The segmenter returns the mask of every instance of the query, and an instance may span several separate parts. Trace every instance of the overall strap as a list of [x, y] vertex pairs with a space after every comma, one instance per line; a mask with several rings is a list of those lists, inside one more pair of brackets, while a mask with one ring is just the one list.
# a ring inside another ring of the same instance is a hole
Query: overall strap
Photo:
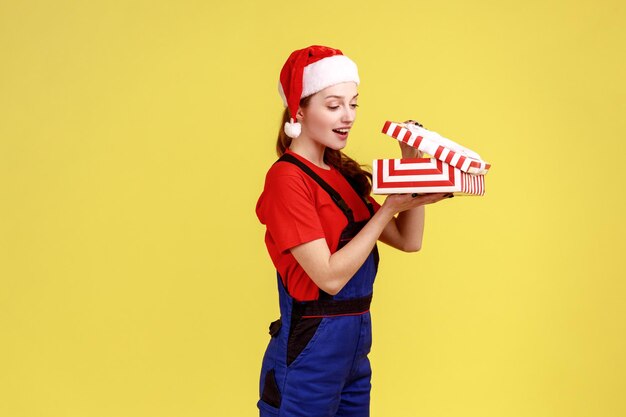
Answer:
[[[365, 204], [366, 205], [371, 217], [375, 214], [374, 211], [374, 209], [372, 203], [364, 197], [359, 194], [359, 195]], [[348, 182], [350, 183], [349, 180]], [[355, 190], [356, 192], [356, 189]], [[358, 195], [358, 192], [357, 193]]]
[[[338, 207], [346, 217], [348, 221], [348, 229], [359, 225], [354, 220], [353, 212], [338, 192], [334, 189], [309, 167], [297, 158], [292, 155], [284, 153], [275, 163], [282, 161], [291, 163], [297, 166], [327, 192]], [[315, 305], [318, 302], [322, 302], [333, 299], [333, 296], [325, 292], [320, 287], [319, 292], [319, 299], [311, 303]], [[373, 206], [370, 201], [360, 195], [356, 189], [354, 190], [364, 202], [371, 216], [374, 216], [374, 211]], [[312, 310], [313, 312], [306, 313], [314, 316], [317, 314], [316, 310]], [[374, 250], [376, 258], [378, 256], [377, 247]], [[354, 189], [353, 185], [348, 181], [351, 187]]]
[[354, 223], [354, 217], [352, 211], [337, 191], [335, 190], [318, 175], [309, 167], [301, 161], [292, 155], [288, 154], [283, 154], [276, 162], [284, 161], [285, 162], [289, 162], [299, 167], [327, 192], [335, 203], [344, 214], [348, 220], [348, 223]]

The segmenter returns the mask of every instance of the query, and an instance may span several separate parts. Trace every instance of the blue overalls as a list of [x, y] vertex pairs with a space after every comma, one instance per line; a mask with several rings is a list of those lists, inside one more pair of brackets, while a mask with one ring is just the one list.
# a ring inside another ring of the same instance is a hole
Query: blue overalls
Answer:
[[[376, 245], [364, 263], [338, 294], [332, 296], [320, 290], [319, 300], [299, 302], [289, 295], [279, 274], [277, 276], [281, 317], [270, 325], [271, 338], [263, 359], [260, 382], [260, 399], [257, 403], [261, 417], [277, 416], [284, 417], [369, 417], [371, 367], [367, 356], [371, 346], [371, 322], [369, 310], [378, 263], [378, 253]], [[342, 232], [337, 250], [349, 242], [368, 221], [355, 222], [352, 212], [340, 195], [307, 166], [293, 156], [285, 154], [277, 162], [284, 161], [294, 163], [315, 180], [332, 198], [348, 219], [348, 224]], [[372, 216], [374, 212], [371, 203], [363, 198]]]

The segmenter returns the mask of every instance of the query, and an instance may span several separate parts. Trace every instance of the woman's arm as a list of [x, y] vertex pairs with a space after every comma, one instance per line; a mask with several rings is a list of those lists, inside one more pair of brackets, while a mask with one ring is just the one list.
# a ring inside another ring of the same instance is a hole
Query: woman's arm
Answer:
[[[444, 198], [444, 193], [421, 195], [415, 198], [408, 194], [389, 195], [381, 207], [355, 237], [337, 252], [331, 254], [325, 239], [317, 239], [292, 248], [291, 252], [297, 261], [319, 288], [332, 295], [337, 294], [363, 264], [381, 235], [385, 230], [385, 238], [392, 246], [401, 245], [406, 237], [402, 235], [396, 225], [399, 221], [394, 218], [395, 214], [419, 209], [422, 205], [436, 202]], [[399, 216], [400, 222], [411, 221], [412, 216], [419, 216], [419, 211], [403, 220]]]
[[354, 238], [349, 241], [346, 245], [336, 252], [331, 254], [326, 240], [322, 238], [299, 245], [291, 249], [292, 254], [307, 274], [319, 288], [332, 295], [337, 294], [362, 265], [370, 253], [383, 230], [394, 214], [390, 208], [381, 207]]
[[379, 240], [397, 249], [407, 252], [415, 252], [421, 250], [425, 221], [425, 205], [433, 203], [452, 196], [450, 193], [428, 193], [415, 198], [422, 200], [422, 205], [399, 213], [397, 217], [392, 218], [388, 223], [381, 234]]
[[[427, 194], [419, 197], [425, 204], [399, 213], [397, 217], [392, 218], [388, 223], [380, 236], [381, 241], [397, 249], [407, 252], [415, 252], [421, 249], [424, 230], [425, 218], [425, 209], [424, 205], [440, 201], [444, 197], [450, 197], [453, 195], [446, 193], [444, 194], [438, 193], [434, 194]], [[402, 142], [399, 142], [402, 154], [402, 158], [422, 158], [422, 152]]]

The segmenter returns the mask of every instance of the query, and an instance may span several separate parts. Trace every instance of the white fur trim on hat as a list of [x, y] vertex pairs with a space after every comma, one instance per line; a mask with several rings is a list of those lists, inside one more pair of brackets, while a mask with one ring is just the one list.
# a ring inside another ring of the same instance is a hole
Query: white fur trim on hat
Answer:
[[360, 81], [356, 64], [345, 55], [335, 55], [320, 60], [310, 64], [304, 68], [303, 81], [303, 89], [301, 98], [314, 94], [330, 86], [345, 82], [353, 81], [358, 85]]

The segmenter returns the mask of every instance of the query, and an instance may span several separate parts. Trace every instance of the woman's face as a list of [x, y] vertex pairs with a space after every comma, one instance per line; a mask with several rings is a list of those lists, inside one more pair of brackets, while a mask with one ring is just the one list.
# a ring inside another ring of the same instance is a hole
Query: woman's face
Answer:
[[306, 137], [332, 149], [338, 150], [345, 147], [350, 129], [355, 121], [357, 102], [357, 85], [353, 82], [345, 82], [326, 88], [311, 96], [309, 103], [306, 107], [299, 110], [299, 114], [303, 118], [299, 121], [302, 125], [302, 136]]

